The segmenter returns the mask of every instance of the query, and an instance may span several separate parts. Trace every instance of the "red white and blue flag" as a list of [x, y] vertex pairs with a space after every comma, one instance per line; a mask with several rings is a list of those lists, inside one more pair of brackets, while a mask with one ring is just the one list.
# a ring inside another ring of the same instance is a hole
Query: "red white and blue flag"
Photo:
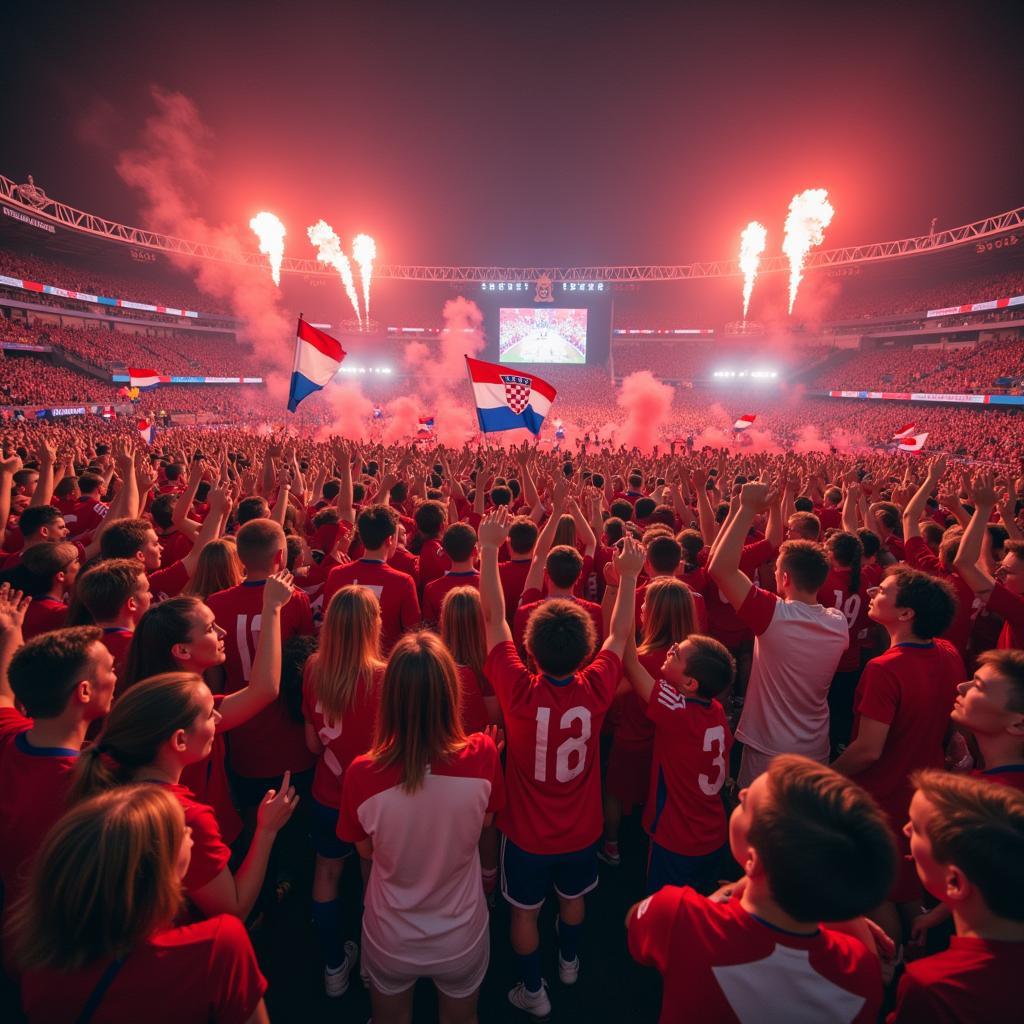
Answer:
[[433, 431], [435, 423], [433, 416], [422, 417], [421, 415], [418, 422], [418, 431], [421, 433], [429, 433]]
[[137, 387], [141, 390], [149, 390], [158, 386], [161, 382], [161, 375], [151, 368], [129, 368], [130, 387], [134, 388]]
[[315, 391], [322, 389], [336, 374], [346, 354], [339, 342], [319, 329], [313, 327], [300, 317], [298, 323], [295, 357], [289, 394], [288, 409], [294, 413], [299, 403]]
[[756, 414], [745, 414], [735, 421], [733, 428], [734, 431], [742, 431], [751, 427], [756, 419]]
[[139, 433], [143, 441], [148, 445], [152, 444], [156, 435], [156, 425], [146, 419], [140, 419], [137, 424]]
[[557, 393], [553, 386], [536, 375], [521, 370], [466, 357], [467, 369], [473, 390], [480, 429], [484, 433], [524, 428], [538, 435]]

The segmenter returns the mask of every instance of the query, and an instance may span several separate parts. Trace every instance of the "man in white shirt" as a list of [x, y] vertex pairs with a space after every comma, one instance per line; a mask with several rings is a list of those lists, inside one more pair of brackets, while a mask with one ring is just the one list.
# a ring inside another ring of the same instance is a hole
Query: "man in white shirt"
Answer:
[[743, 712], [735, 735], [744, 745], [738, 783], [745, 787], [766, 770], [774, 755], [793, 752], [827, 764], [829, 749], [827, 693], [837, 665], [849, 641], [848, 625], [841, 611], [821, 606], [816, 597], [828, 574], [831, 565], [823, 546], [806, 540], [788, 541], [782, 545], [776, 564], [777, 595], [756, 587], [739, 567], [740, 554], [752, 520], [777, 500], [763, 481], [743, 485], [740, 509], [718, 539], [707, 568], [720, 590], [755, 634], [753, 663]]

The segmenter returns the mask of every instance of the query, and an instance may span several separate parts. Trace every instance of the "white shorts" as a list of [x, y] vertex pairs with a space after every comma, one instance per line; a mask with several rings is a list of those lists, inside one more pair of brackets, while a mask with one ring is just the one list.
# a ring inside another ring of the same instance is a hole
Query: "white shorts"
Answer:
[[362, 955], [362, 966], [375, 989], [383, 995], [394, 996], [406, 991], [414, 985], [419, 978], [430, 978], [440, 992], [452, 999], [462, 999], [473, 995], [481, 985], [489, 965], [489, 928], [485, 927], [479, 939], [470, 949], [458, 957], [434, 964], [410, 964], [381, 952], [363, 934]]

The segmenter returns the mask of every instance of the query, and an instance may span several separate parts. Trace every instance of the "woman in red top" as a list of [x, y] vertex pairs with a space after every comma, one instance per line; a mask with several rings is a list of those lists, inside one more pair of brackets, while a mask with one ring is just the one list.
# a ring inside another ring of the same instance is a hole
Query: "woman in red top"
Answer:
[[[621, 862], [618, 846], [618, 835], [623, 813], [645, 803], [649, 786], [655, 727], [646, 715], [646, 706], [625, 679], [617, 701], [618, 719], [612, 741], [606, 773], [604, 807], [604, 840], [598, 856], [605, 863], [615, 867]], [[642, 610], [643, 631], [638, 653], [641, 664], [657, 680], [669, 648], [682, 642], [696, 631], [696, 608], [690, 588], [680, 580], [672, 577], [656, 577], [645, 587]]]
[[500, 710], [497, 698], [483, 671], [486, 657], [484, 616], [478, 589], [474, 587], [459, 587], [447, 592], [441, 604], [440, 633], [443, 641], [455, 660], [459, 673], [459, 701], [463, 730], [468, 733], [482, 731], [490, 724], [500, 724]]
[[22, 972], [22, 998], [29, 1024], [74, 1020], [102, 1024], [176, 1024], [183, 1021], [216, 1021], [220, 1024], [268, 1024], [263, 998], [266, 986], [242, 922], [225, 914], [182, 927], [173, 927], [183, 899], [181, 881], [189, 867], [193, 840], [179, 804], [163, 786], [135, 785], [98, 796], [73, 808], [51, 829], [35, 863], [27, 895], [16, 910], [12, 924], [16, 959]]
[[278, 831], [289, 820], [297, 801], [287, 772], [279, 792], [269, 789], [258, 811], [255, 833], [245, 859], [234, 876], [227, 866], [231, 854], [224, 842], [213, 809], [196, 798], [194, 793], [181, 783], [182, 769], [209, 757], [220, 716], [211, 691], [197, 674], [175, 671], [140, 681], [126, 691], [112, 707], [97, 742], [79, 756], [70, 797], [71, 805], [97, 793], [134, 782], [158, 782], [181, 803], [194, 843], [190, 866], [182, 881], [186, 894], [205, 917], [229, 912], [244, 920], [253, 907], [264, 880], [270, 853]]
[[[262, 625], [248, 685], [232, 694], [214, 696], [218, 716], [216, 736], [209, 757], [184, 767], [182, 781], [200, 802], [212, 806], [224, 841], [231, 845], [242, 832], [242, 821], [232, 799], [226, 769], [225, 733], [249, 721], [278, 697], [281, 671], [281, 609], [292, 597], [293, 576], [282, 571], [269, 578], [263, 592]], [[121, 681], [122, 691], [142, 680], [164, 673], [185, 672], [201, 675], [225, 662], [224, 631], [216, 624], [213, 611], [198, 597], [179, 597], [155, 605], [139, 620], [128, 655], [125, 680]]]
[[353, 846], [340, 840], [336, 833], [343, 775], [354, 758], [372, 748], [385, 662], [380, 655], [381, 627], [380, 604], [371, 590], [358, 586], [345, 586], [333, 595], [325, 613], [319, 651], [310, 657], [304, 669], [302, 706], [307, 747], [318, 756], [312, 788], [313, 835], [316, 857], [313, 885], [313, 919], [320, 938], [325, 962], [325, 989], [329, 997], [338, 998], [347, 991], [350, 973], [359, 953], [355, 942], [342, 942], [339, 884], [346, 858], [355, 850]]

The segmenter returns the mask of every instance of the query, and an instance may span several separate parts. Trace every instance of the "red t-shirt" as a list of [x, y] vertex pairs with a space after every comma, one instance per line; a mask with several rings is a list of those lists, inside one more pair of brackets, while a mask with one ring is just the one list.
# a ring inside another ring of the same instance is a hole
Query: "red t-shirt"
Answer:
[[[520, 604], [513, 618], [512, 632], [517, 649], [525, 653], [524, 639], [527, 625], [531, 614], [547, 600], [539, 589], [531, 588], [523, 592]], [[598, 649], [604, 638], [603, 616], [601, 606], [593, 602], [575, 597], [571, 599], [583, 609], [590, 616], [594, 626], [597, 640]]]
[[[653, 722], [648, 718], [646, 705], [631, 686], [630, 689], [616, 698], [612, 713], [614, 724], [614, 744], [635, 748], [653, 749], [655, 731]], [[660, 648], [638, 655], [638, 659], [646, 671], [656, 680], [660, 677], [661, 670], [665, 660], [667, 648]]]
[[25, 642], [40, 635], [63, 627], [68, 613], [68, 607], [63, 601], [59, 601], [49, 597], [45, 597], [32, 600], [26, 612], [22, 631]]
[[394, 553], [388, 561], [388, 564], [400, 571], [404, 572], [412, 578], [414, 582], [418, 582], [419, 568], [419, 559], [404, 548], [399, 547], [395, 549]]
[[849, 646], [840, 658], [836, 671], [841, 672], [855, 671], [860, 668], [862, 648], [867, 645], [870, 622], [868, 616], [869, 598], [867, 594], [868, 584], [862, 572], [857, 591], [851, 591], [851, 569], [833, 566], [825, 582], [817, 594], [818, 600], [823, 606], [839, 610], [846, 620], [849, 631]]
[[[704, 597], [709, 634], [730, 649], [734, 649], [752, 640], [753, 634], [750, 628], [740, 617], [726, 597], [722, 594], [717, 585], [705, 571], [703, 576], [704, 586], [700, 590]], [[739, 566], [756, 583], [755, 573], [759, 566], [777, 556], [778, 550], [766, 539], [743, 546]], [[706, 565], [710, 549], [706, 545], [698, 555], [698, 562]]]
[[132, 630], [119, 627], [104, 627], [101, 641], [107, 648], [114, 660], [114, 670], [117, 677], [117, 688], [115, 692], [115, 696], [119, 695], [123, 686], [128, 654], [134, 634]]
[[[949, 641], [938, 639], [926, 645], [904, 643], [895, 645], [867, 663], [856, 689], [854, 703], [855, 714], [890, 726], [880, 758], [855, 777], [855, 781], [870, 793], [890, 816], [897, 832], [905, 825], [914, 788], [909, 777], [916, 770], [944, 767], [944, 742], [958, 686], [965, 677], [963, 660]], [[854, 734], [856, 739], [859, 723], [855, 721]]]
[[988, 611], [1003, 618], [1003, 625], [998, 642], [998, 649], [1012, 648], [1017, 649], [1024, 649], [1024, 596], [1015, 594], [1009, 590], [1001, 582], [996, 582], [987, 604]]
[[383, 670], [376, 673], [368, 687], [360, 680], [353, 705], [345, 710], [337, 721], [327, 722], [315, 689], [315, 670], [319, 657], [315, 654], [308, 659], [304, 668], [302, 690], [302, 709], [304, 718], [315, 730], [323, 748], [317, 760], [312, 788], [312, 798], [329, 807], [337, 808], [340, 804], [343, 775], [355, 757], [367, 752], [373, 745], [375, 728], [380, 701]]
[[908, 963], [898, 988], [895, 1009], [886, 1019], [887, 1024], [963, 1024], [969, 1022], [1006, 1022], [1021, 1018], [1019, 982], [1024, 970], [1024, 942], [997, 941], [973, 937], [954, 936], [946, 951]]
[[[315, 759], [306, 746], [303, 725], [293, 720], [281, 696], [248, 721], [231, 731], [228, 742], [230, 765], [239, 775], [252, 778], [268, 778], [282, 775], [285, 770], [300, 772], [313, 767]], [[225, 693], [233, 693], [248, 685], [261, 626], [264, 581], [246, 581], [239, 585], [211, 595], [206, 603], [214, 613], [218, 625], [225, 630]], [[307, 596], [296, 590], [281, 611], [281, 639], [283, 644], [294, 635], [313, 635], [312, 616]]]
[[183, 887], [188, 894], [198, 891], [214, 880], [228, 864], [231, 854], [224, 842], [212, 807], [197, 800], [191, 790], [180, 784], [166, 784], [166, 788], [175, 796], [184, 809], [186, 825], [192, 829], [193, 846], [189, 868], [183, 880]]
[[904, 544], [907, 565], [944, 580], [952, 586], [957, 598], [957, 608], [952, 622], [942, 636], [955, 646], [962, 656], [966, 658], [973, 627], [982, 603], [962, 577], [954, 569], [947, 569], [931, 551], [922, 537], [909, 537]]
[[738, 899], [716, 904], [688, 888], [667, 886], [641, 903], [628, 929], [628, 948], [637, 962], [655, 967], [665, 980], [659, 1024], [676, 1024], [683, 1021], [710, 1021], [721, 1024], [771, 1020], [842, 1021], [854, 1024], [875, 1024], [883, 1000], [879, 960], [856, 938], [822, 927], [813, 935], [796, 935], [771, 926], [746, 911]]
[[154, 601], [158, 602], [178, 596], [190, 579], [189, 573], [183, 562], [179, 560], [166, 568], [147, 573], [150, 591], [153, 597]]
[[178, 530], [175, 529], [158, 537], [162, 549], [160, 567], [163, 569], [184, 558], [190, 553], [194, 545], [193, 541]]
[[[268, 986], [260, 971], [249, 937], [242, 922], [232, 915], [222, 914], [196, 923], [160, 931], [131, 951], [100, 1003], [89, 1024], [119, 1024], [143, 1020], [148, 1024], [182, 1024], [187, 1021], [216, 1021], [220, 1024], [244, 1024], [252, 1017]], [[108, 959], [70, 973], [48, 969], [29, 972], [22, 977], [22, 1004], [30, 1024], [76, 1020], [109, 965]]]
[[380, 561], [361, 559], [336, 568], [330, 573], [324, 588], [324, 607], [326, 608], [334, 594], [344, 586], [353, 585], [363, 586], [373, 592], [380, 603], [382, 620], [381, 641], [382, 652], [388, 653], [403, 633], [418, 626], [421, 619], [415, 581], [408, 575]]
[[[229, 845], [235, 841], [241, 833], [243, 824], [234, 803], [226, 768], [227, 753], [226, 734], [220, 722], [218, 726], [210, 754], [202, 760], [184, 767], [179, 782], [193, 793], [197, 802], [210, 806], [213, 810], [223, 841]], [[217, 693], [214, 697], [214, 704], [218, 711], [225, 695]]]
[[421, 593], [431, 581], [440, 577], [451, 567], [451, 561], [439, 542], [435, 539], [428, 539], [423, 542], [419, 556], [419, 577], [418, 581]]
[[994, 784], [1005, 785], [1017, 790], [1024, 791], [1024, 764], [1010, 764], [1012, 765], [997, 766], [982, 770], [975, 770], [970, 774], [976, 778]]
[[653, 840], [670, 852], [686, 856], [704, 856], [722, 847], [727, 840], [727, 821], [720, 791], [728, 775], [728, 756], [733, 739], [723, 709], [718, 701], [684, 696], [663, 680], [659, 680], [652, 691], [646, 712], [655, 727], [654, 752], [649, 793], [644, 812], [644, 826]]
[[532, 559], [528, 557], [520, 559], [513, 559], [499, 564], [499, 575], [504, 595], [507, 621], [512, 624], [516, 609], [520, 602], [525, 585]]
[[4, 707], [0, 709], [0, 790], [4, 795], [0, 802], [0, 880], [3, 884], [6, 907], [12, 906], [26, 878], [28, 864], [37, 852], [49, 828], [63, 815], [79, 751], [73, 749], [37, 747], [29, 744], [26, 734], [33, 723], [14, 708]]
[[432, 581], [425, 586], [422, 607], [422, 617], [424, 622], [435, 625], [440, 622], [441, 608], [444, 597], [448, 592], [459, 587], [469, 586], [479, 590], [480, 574], [474, 570], [455, 572], [449, 570], [441, 577]]
[[457, 666], [459, 675], [459, 695], [460, 715], [463, 729], [466, 733], [481, 732], [490, 724], [489, 718], [483, 698], [495, 696], [493, 689], [485, 676], [477, 673], [469, 666]]
[[65, 523], [69, 530], [69, 537], [75, 539], [91, 534], [98, 526], [102, 524], [109, 511], [109, 506], [100, 500], [99, 502], [95, 494], [81, 496], [75, 503], [72, 511], [65, 514]]
[[512, 643], [506, 641], [495, 646], [489, 653], [484, 673], [493, 685], [504, 716], [507, 749], [506, 776], [508, 803], [497, 819], [498, 828], [520, 848], [535, 854], [558, 854], [582, 850], [597, 840], [603, 828], [600, 782], [599, 739], [603, 720], [610, 706], [622, 672], [621, 659], [611, 651], [601, 651], [587, 667], [562, 680], [528, 672]]

